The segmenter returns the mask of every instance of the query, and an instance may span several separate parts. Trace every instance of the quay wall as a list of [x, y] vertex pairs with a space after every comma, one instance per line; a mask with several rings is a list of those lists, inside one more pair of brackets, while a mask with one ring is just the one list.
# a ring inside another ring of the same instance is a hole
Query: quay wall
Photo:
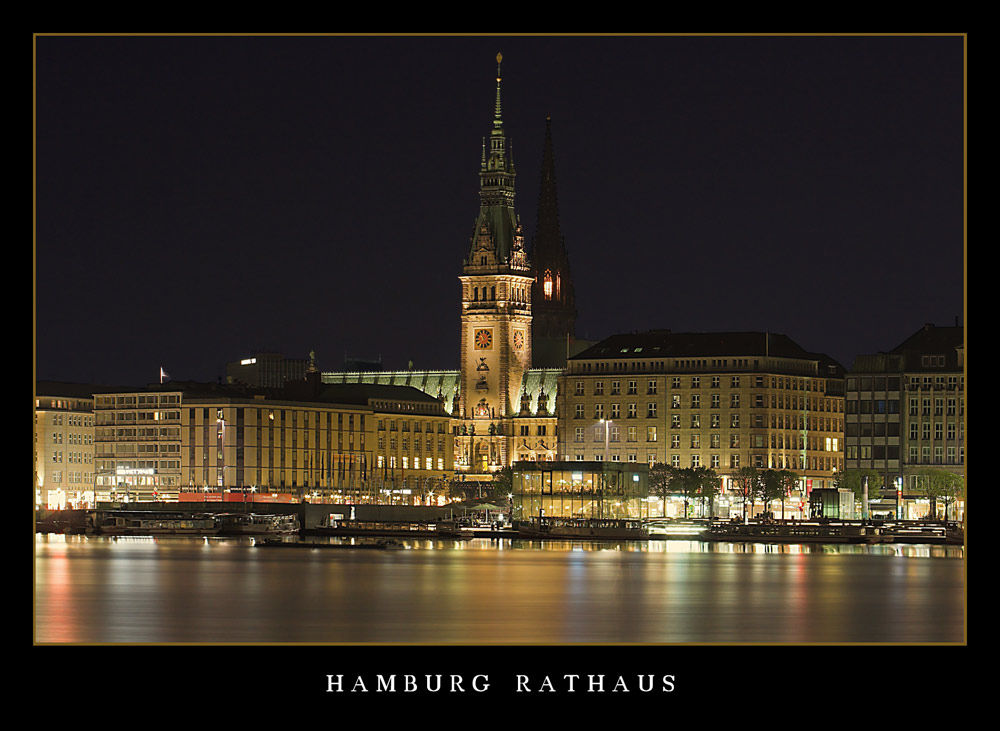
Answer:
[[99, 503], [96, 508], [88, 510], [58, 510], [36, 509], [36, 524], [42, 524], [57, 531], [64, 527], [84, 527], [90, 513], [118, 510], [161, 512], [190, 512], [194, 513], [251, 512], [262, 514], [279, 514], [296, 515], [302, 527], [306, 529], [318, 527], [330, 515], [342, 515], [344, 520], [390, 522], [412, 522], [435, 521], [463, 515], [465, 511], [460, 507], [449, 506], [439, 507], [391, 505], [298, 503], [222, 503], [204, 502], [166, 503], [160, 502], [134, 502], [124, 505], [117, 503]]

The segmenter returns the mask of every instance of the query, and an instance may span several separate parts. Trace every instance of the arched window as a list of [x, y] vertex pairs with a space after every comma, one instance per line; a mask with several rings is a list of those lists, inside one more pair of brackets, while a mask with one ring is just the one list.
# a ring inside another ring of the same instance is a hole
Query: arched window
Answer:
[[545, 299], [552, 299], [553, 291], [553, 280], [551, 270], [546, 270], [543, 279], [543, 292]]
[[496, 290], [495, 286], [491, 286], [491, 295], [490, 299], [495, 301], [496, 297]]

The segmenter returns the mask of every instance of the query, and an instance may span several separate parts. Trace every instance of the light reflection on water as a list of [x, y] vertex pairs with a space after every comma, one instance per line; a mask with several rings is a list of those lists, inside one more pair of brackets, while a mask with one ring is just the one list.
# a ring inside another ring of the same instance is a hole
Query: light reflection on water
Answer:
[[[403, 550], [254, 547], [252, 539], [119, 538], [49, 535], [35, 538], [36, 642], [284, 642], [484, 643], [683, 642], [960, 642], [964, 640], [964, 548], [923, 545], [787, 545], [706, 543], [680, 540], [619, 543], [477, 539], [463, 541], [427, 539], [402, 540]], [[350, 539], [316, 539], [317, 544], [351, 543]]]
[[[642, 541], [591, 541], [575, 540], [477, 539], [465, 540], [443, 539], [397, 539], [406, 549], [443, 550], [494, 550], [498, 551], [524, 549], [558, 551], [619, 551], [653, 553], [740, 553], [791, 554], [814, 553], [882, 555], [915, 557], [964, 558], [963, 546], [919, 544], [780, 544], [684, 540], [678, 539]], [[290, 537], [283, 540], [291, 543], [313, 545], [357, 545], [378, 543], [377, 539], [352, 537], [348, 538], [311, 537], [305, 540]], [[210, 539], [232, 541], [238, 539]]]

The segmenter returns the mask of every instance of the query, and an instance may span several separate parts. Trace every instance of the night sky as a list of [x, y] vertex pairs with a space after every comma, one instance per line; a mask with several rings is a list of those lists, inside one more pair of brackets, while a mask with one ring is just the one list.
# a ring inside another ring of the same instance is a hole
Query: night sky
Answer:
[[963, 311], [963, 37], [50, 37], [35, 37], [36, 378], [134, 386], [157, 381], [161, 366], [176, 380], [216, 381], [228, 363], [264, 349], [303, 359], [314, 349], [321, 370], [341, 370], [344, 357], [381, 358], [386, 369], [458, 369], [460, 310], [459, 276], [478, 210], [479, 160], [494, 115], [496, 52], [503, 53], [502, 113], [517, 172], [517, 206], [529, 245], [535, 230], [545, 117], [551, 114], [562, 227], [577, 293], [578, 337], [593, 339], [631, 330], [775, 331], [850, 368], [856, 355], [892, 349], [926, 322], [952, 326]]

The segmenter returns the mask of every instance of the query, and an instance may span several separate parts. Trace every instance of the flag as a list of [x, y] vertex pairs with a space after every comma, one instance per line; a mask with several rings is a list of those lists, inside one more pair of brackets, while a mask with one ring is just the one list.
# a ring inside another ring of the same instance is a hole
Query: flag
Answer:
[[161, 384], [166, 380], [170, 378], [169, 374], [165, 372], [165, 371], [161, 366], [160, 371], [160, 382]]

